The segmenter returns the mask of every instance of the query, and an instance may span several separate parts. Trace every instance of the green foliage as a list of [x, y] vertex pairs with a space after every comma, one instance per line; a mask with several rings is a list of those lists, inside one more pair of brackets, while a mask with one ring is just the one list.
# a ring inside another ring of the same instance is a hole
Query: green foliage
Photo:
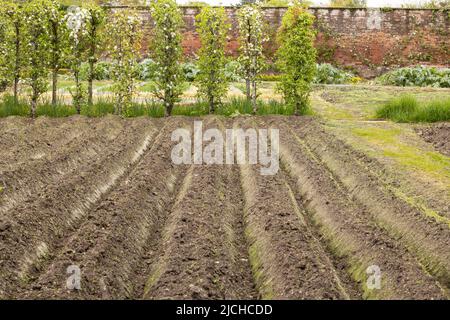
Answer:
[[7, 86], [11, 83], [13, 71], [13, 43], [14, 31], [12, 22], [9, 13], [12, 7], [7, 3], [0, 2], [0, 7], [0, 92], [5, 90]]
[[90, 18], [90, 14], [87, 9], [80, 7], [70, 7], [67, 12], [65, 18], [66, 24], [69, 31], [69, 47], [67, 59], [75, 80], [75, 89], [70, 91], [73, 99], [73, 103], [78, 113], [80, 113], [82, 106], [86, 103], [87, 97], [86, 87], [81, 81], [80, 75], [81, 71], [82, 63], [88, 59], [89, 52], [88, 47], [89, 43], [88, 38], [88, 26]]
[[183, 64], [183, 71], [186, 82], [187, 81], [191, 82], [195, 81], [195, 80], [198, 75], [200, 71], [198, 65], [192, 62], [188, 62]]
[[351, 73], [342, 70], [327, 63], [317, 64], [317, 68], [316, 75], [314, 79], [314, 83], [321, 84], [342, 84], [351, 83], [355, 76]]
[[156, 63], [155, 84], [153, 91], [154, 95], [164, 103], [166, 110], [166, 116], [170, 116], [175, 103], [179, 101], [179, 98], [182, 93], [183, 75], [181, 60], [183, 54], [181, 44], [181, 33], [180, 29], [183, 24], [182, 15], [175, 1], [173, 0], [157, 0], [151, 3], [151, 9], [152, 17], [155, 23], [155, 27], [153, 31], [153, 39], [151, 47], [153, 58]]
[[22, 52], [23, 48], [24, 34], [24, 15], [23, 8], [17, 2], [10, 0], [5, 0], [1, 2], [0, 15], [0, 19], [2, 20], [3, 38], [5, 41], [0, 44], [4, 54], [0, 59], [1, 66], [2, 80], [3, 86], [8, 85], [12, 80], [14, 87], [14, 98], [17, 103], [18, 101], [18, 85], [22, 75], [22, 71], [25, 57]]
[[259, 77], [259, 79], [260, 81], [275, 82], [281, 81], [282, 77], [282, 75], [278, 74], [261, 74]]
[[204, 6], [200, 14], [196, 17], [197, 23], [197, 31], [199, 35], [201, 43], [201, 47], [198, 54], [199, 55], [198, 66], [200, 71], [195, 79], [198, 86], [198, 94], [201, 99], [205, 99], [209, 104], [209, 112], [214, 113], [215, 109], [222, 104], [222, 98], [226, 95], [228, 88], [228, 84], [225, 69], [226, 62], [225, 51], [227, 32], [229, 26], [226, 21], [225, 9], [222, 7], [213, 8], [209, 6]]
[[94, 67], [92, 74], [91, 73], [91, 69], [90, 64], [86, 62], [82, 63], [80, 70], [80, 78], [82, 81], [86, 81], [91, 78], [93, 80], [101, 81], [104, 80], [110, 80], [112, 77], [112, 69], [114, 68], [113, 63], [112, 63], [105, 61], [100, 61], [95, 64]]
[[116, 98], [116, 114], [128, 116], [131, 111], [133, 96], [135, 89], [135, 72], [137, 68], [140, 51], [141, 35], [142, 37], [141, 26], [141, 21], [135, 12], [130, 10], [125, 10], [114, 13], [111, 17], [108, 28], [107, 28], [111, 35], [111, 42], [109, 46], [109, 50], [110, 56], [114, 63], [112, 75], [114, 82], [113, 88]]
[[31, 116], [35, 118], [37, 102], [41, 95], [47, 91], [48, 83], [48, 69], [51, 57], [50, 52], [51, 42], [49, 20], [49, 8], [51, 8], [51, 2], [48, 0], [35, 0], [30, 2], [24, 3], [23, 7], [24, 21], [24, 34], [22, 46], [23, 55], [28, 58], [23, 60], [24, 66], [22, 73], [25, 83], [31, 87]]
[[88, 57], [89, 70], [88, 75], [88, 104], [93, 104], [93, 81], [96, 80], [96, 75], [98, 75], [96, 68], [96, 64], [98, 61], [99, 57], [103, 51], [104, 37], [104, 32], [103, 28], [106, 21], [105, 13], [103, 9], [93, 1], [86, 1], [82, 7], [89, 12], [89, 17], [87, 25], [87, 37]]
[[450, 121], [450, 100], [449, 98], [437, 100], [433, 100], [427, 103], [420, 104], [414, 96], [406, 95], [390, 101], [376, 111], [376, 118], [383, 119], [389, 119], [398, 122], [427, 122]]
[[50, 2], [51, 6], [49, 9], [49, 15], [50, 49], [50, 68], [52, 71], [52, 104], [56, 107], [58, 74], [64, 59], [64, 55], [67, 51], [68, 45], [68, 30], [64, 18], [64, 11], [61, 5], [57, 1], [53, 0]]
[[263, 15], [262, 10], [259, 4], [250, 4], [242, 6], [238, 11], [237, 16], [239, 31], [240, 55], [238, 60], [241, 68], [240, 71], [242, 77], [246, 82], [246, 87], [247, 99], [252, 101], [255, 114], [257, 110], [257, 84], [258, 76], [263, 70], [265, 66], [265, 60], [263, 50], [263, 43], [268, 40], [264, 35], [263, 20]]
[[241, 67], [239, 62], [235, 60], [231, 60], [227, 62], [225, 66], [225, 73], [226, 77], [229, 82], [238, 82], [242, 80], [241, 76], [240, 78], [240, 73]]
[[156, 68], [156, 64], [154, 60], [149, 58], [147, 58], [140, 62], [138, 66], [137, 67], [136, 73], [139, 80], [146, 81], [152, 80], [155, 78]]
[[14, 96], [8, 95], [4, 95], [0, 104], [0, 117], [17, 116], [22, 116], [24, 117], [29, 116], [30, 113], [28, 104], [24, 102], [15, 100]]
[[316, 68], [316, 51], [314, 47], [315, 33], [313, 29], [314, 16], [307, 12], [305, 8], [299, 5], [295, 5], [288, 9], [282, 20], [282, 25], [278, 32], [278, 39], [280, 47], [277, 53], [277, 64], [279, 69], [283, 75], [281, 81], [278, 86], [279, 91], [282, 93], [286, 104], [293, 107], [296, 115], [307, 113], [309, 108], [309, 97], [311, 89], [311, 84], [314, 79]]
[[417, 66], [415, 67], [407, 67], [394, 70], [383, 75], [377, 79], [377, 82], [385, 85], [406, 86], [417, 86], [421, 87], [430, 86], [435, 87], [450, 88], [450, 69], [446, 68], [439, 69], [435, 67]]

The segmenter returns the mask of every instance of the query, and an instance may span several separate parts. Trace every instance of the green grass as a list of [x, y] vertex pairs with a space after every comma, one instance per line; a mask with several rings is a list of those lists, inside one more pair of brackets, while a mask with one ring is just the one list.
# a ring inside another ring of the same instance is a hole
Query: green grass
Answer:
[[25, 103], [21, 101], [15, 104], [14, 97], [10, 95], [5, 95], [1, 102], [0, 103], [0, 117], [17, 116], [29, 116], [30, 114], [30, 107]]
[[[234, 116], [244, 114], [252, 114], [253, 111], [252, 104], [244, 98], [234, 98], [216, 109], [215, 114], [226, 116]], [[163, 104], [156, 102], [149, 102], [147, 103], [135, 103], [127, 113], [127, 117], [136, 117], [145, 116], [158, 118], [164, 116], [165, 112]], [[0, 117], [15, 116], [30, 116], [30, 108], [28, 104], [22, 101], [16, 104], [11, 96], [6, 96], [0, 104]], [[90, 106], [86, 105], [81, 108], [81, 115], [89, 117], [101, 117], [110, 114], [114, 114], [114, 101], [112, 97], [106, 99], [98, 100], [94, 105]], [[74, 107], [68, 105], [60, 104], [53, 106], [48, 102], [43, 102], [37, 108], [37, 116], [60, 117], [65, 117], [75, 115], [76, 111]], [[258, 101], [258, 115], [269, 115], [273, 114], [284, 115], [292, 115], [294, 112], [293, 108], [289, 107], [278, 101], [272, 100], [270, 101]], [[177, 116], [200, 116], [207, 115], [209, 110], [209, 105], [204, 102], [200, 101], [196, 103], [188, 105], [176, 105], [172, 111], [172, 115]]]
[[[24, 101], [20, 100], [16, 103], [13, 96], [7, 95], [3, 99], [0, 103], [0, 117], [17, 116], [30, 116], [31, 112], [30, 106]], [[36, 110], [37, 116], [60, 117], [65, 117], [70, 116], [76, 114], [75, 108], [71, 106], [60, 104], [53, 106], [50, 102], [45, 102], [38, 105]]]
[[450, 121], [450, 98], [441, 99], [439, 100], [435, 99], [427, 103], [419, 103], [415, 97], [410, 95], [403, 95], [388, 102], [384, 105], [376, 110], [376, 118], [381, 119], [389, 119], [396, 122], [429, 122]]

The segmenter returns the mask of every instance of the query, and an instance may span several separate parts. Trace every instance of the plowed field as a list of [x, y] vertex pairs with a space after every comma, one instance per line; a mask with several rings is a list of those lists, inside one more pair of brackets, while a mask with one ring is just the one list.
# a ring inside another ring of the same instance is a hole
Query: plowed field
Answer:
[[[39, 118], [35, 121], [19, 118], [0, 119], [0, 298], [51, 299], [236, 299], [448, 299], [450, 284], [450, 213], [447, 206], [436, 211], [439, 217], [431, 216], [395, 193], [395, 181], [382, 179], [385, 168], [382, 164], [354, 149], [328, 131], [319, 120], [309, 117], [239, 117], [235, 118], [207, 117], [202, 119], [206, 128], [275, 128], [280, 130], [280, 169], [276, 175], [262, 176], [258, 165], [173, 165], [171, 133], [177, 128], [192, 128], [195, 119], [175, 117], [168, 119], [121, 119], [113, 116], [100, 119], [77, 117], [62, 119]], [[81, 271], [81, 290], [67, 290], [67, 266], [78, 265]], [[380, 270], [381, 283], [376, 289], [368, 285], [374, 266]]]

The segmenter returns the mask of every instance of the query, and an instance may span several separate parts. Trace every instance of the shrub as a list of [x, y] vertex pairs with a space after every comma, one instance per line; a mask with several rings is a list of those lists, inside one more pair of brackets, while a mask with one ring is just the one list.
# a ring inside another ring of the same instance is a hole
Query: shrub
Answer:
[[293, 107], [296, 115], [307, 113], [309, 108], [309, 96], [311, 89], [311, 84], [314, 78], [316, 70], [316, 51], [314, 47], [315, 33], [313, 29], [314, 17], [303, 7], [297, 3], [289, 8], [283, 18], [281, 27], [278, 32], [278, 39], [280, 47], [277, 53], [277, 64], [279, 69], [283, 75], [281, 81], [277, 87], [282, 94], [287, 105]]
[[314, 83], [321, 84], [341, 84], [352, 83], [355, 78], [353, 74], [344, 71], [327, 63], [317, 64], [317, 68], [316, 75], [314, 79]]
[[213, 8], [209, 6], [204, 6], [200, 14], [196, 17], [197, 21], [197, 31], [200, 37], [201, 45], [199, 52], [198, 66], [200, 71], [195, 79], [199, 88], [198, 93], [199, 97], [206, 100], [209, 105], [209, 113], [214, 113], [216, 107], [221, 105], [222, 99], [227, 94], [228, 84], [225, 69], [226, 60], [225, 55], [225, 51], [227, 32], [228, 26], [226, 22], [225, 8]]
[[427, 103], [420, 104], [415, 97], [409, 95], [405, 95], [390, 101], [376, 111], [376, 118], [383, 119], [389, 119], [396, 122], [427, 122], [450, 121], [450, 99], [433, 100]]
[[415, 67], [407, 67], [394, 70], [383, 75], [377, 79], [377, 82], [384, 85], [405, 86], [416, 86], [423, 87], [427, 86], [449, 88], [450, 86], [450, 68], [444, 68], [440, 69], [435, 67], [417, 66]]

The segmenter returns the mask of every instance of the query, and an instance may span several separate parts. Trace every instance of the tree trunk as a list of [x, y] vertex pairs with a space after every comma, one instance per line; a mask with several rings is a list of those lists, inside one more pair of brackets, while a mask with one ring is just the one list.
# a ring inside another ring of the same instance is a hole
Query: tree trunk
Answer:
[[36, 111], [37, 103], [37, 99], [33, 93], [33, 96], [31, 102], [31, 118], [34, 119], [36, 118]]
[[80, 98], [81, 97], [80, 86], [79, 72], [77, 71], [74, 73], [76, 89], [75, 95], [76, 99], [75, 103], [76, 110], [78, 115], [81, 113]]
[[295, 116], [299, 116], [300, 115], [299, 111], [300, 107], [300, 103], [297, 101], [295, 104], [295, 109], [294, 114]]
[[94, 61], [91, 59], [89, 63], [89, 68], [88, 87], [88, 105], [90, 105], [90, 107], [93, 103], [93, 83], [94, 65]]
[[257, 88], [256, 81], [253, 81], [252, 86], [253, 86], [252, 95], [252, 100], [253, 114], [255, 115], [257, 112]]
[[210, 105], [209, 110], [209, 114], [214, 114], [215, 110], [214, 97], [212, 96], [210, 96], [210, 100], [209, 105]]
[[57, 72], [58, 72], [56, 68], [54, 68], [52, 72], [52, 106], [55, 107], [56, 107], [57, 101], [57, 89], [58, 77]]
[[247, 100], [250, 101], [251, 101], [251, 81], [248, 79], [246, 79], [246, 92]]
[[18, 87], [20, 76], [19, 72], [20, 66], [20, 56], [19, 58], [20, 52], [20, 30], [19, 25], [17, 22], [15, 25], [15, 38], [16, 36], [15, 43], [15, 56], [14, 77], [14, 89], [13, 87], [14, 93], [14, 101], [16, 105], [18, 102]]

